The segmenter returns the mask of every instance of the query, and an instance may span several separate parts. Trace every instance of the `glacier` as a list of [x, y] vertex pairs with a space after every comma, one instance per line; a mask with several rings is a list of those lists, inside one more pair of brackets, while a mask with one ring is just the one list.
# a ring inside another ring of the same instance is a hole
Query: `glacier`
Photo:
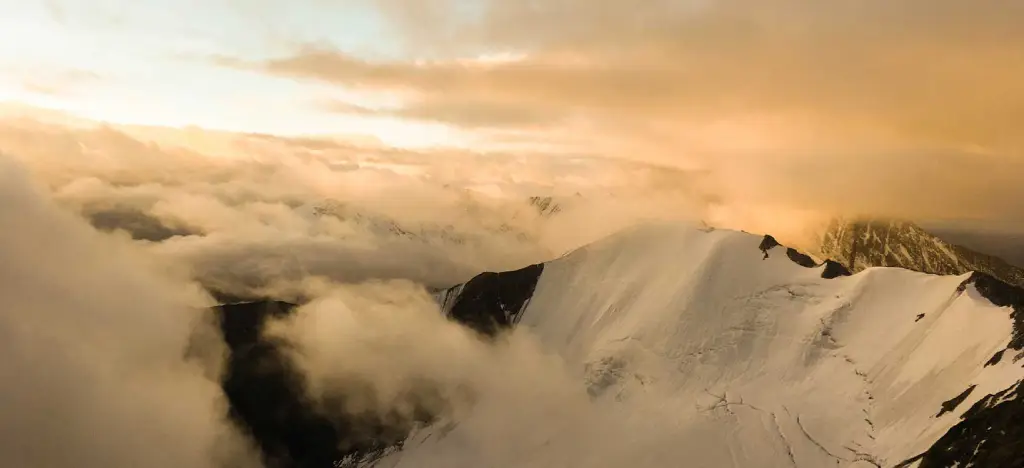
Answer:
[[975, 275], [937, 276], [895, 268], [868, 268], [852, 276], [824, 274], [828, 265], [806, 266], [793, 261], [786, 248], [752, 234], [675, 224], [653, 224], [629, 230], [514, 275], [518, 286], [501, 289], [494, 273], [487, 288], [462, 285], [437, 295], [442, 311], [451, 315], [464, 303], [512, 330], [504, 340], [522, 335], [538, 343], [538, 353], [559, 363], [537, 375], [512, 367], [503, 388], [484, 387], [468, 412], [416, 429], [400, 447], [363, 464], [378, 467], [664, 467], [851, 467], [942, 466], [926, 455], [975, 406], [992, 407], [1000, 392], [1013, 394], [1024, 373], [1010, 344], [1014, 333], [1013, 308], [995, 304], [978, 289]]

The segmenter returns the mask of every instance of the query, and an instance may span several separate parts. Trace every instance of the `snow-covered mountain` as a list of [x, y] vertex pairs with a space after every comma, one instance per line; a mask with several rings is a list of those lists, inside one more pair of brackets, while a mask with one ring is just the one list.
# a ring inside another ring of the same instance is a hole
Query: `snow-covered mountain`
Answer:
[[[376, 443], [335, 431], [324, 436], [323, 427], [358, 427], [352, 422], [292, 420], [292, 457], [310, 453], [347, 456], [338, 466], [409, 467], [763, 467], [1019, 467], [1024, 459], [1024, 426], [1016, 422], [1024, 415], [1024, 401], [1018, 398], [1024, 371], [1017, 361], [1024, 349], [1024, 291], [980, 272], [941, 277], [899, 268], [869, 268], [850, 276], [837, 262], [820, 264], [766, 236], [672, 224], [640, 227], [579, 249], [556, 260], [506, 273], [488, 273], [436, 295], [442, 313], [501, 342], [526, 338], [537, 347], [535, 355], [502, 359], [508, 370], [500, 385], [458, 384], [473, 397], [469, 410], [435, 415], [398, 428], [411, 434], [396, 444], [394, 428]], [[256, 413], [288, 414], [285, 397], [277, 410], [257, 408]], [[310, 461], [279, 466], [319, 466]], [[311, 437], [331, 447], [313, 447]], [[302, 431], [319, 426], [321, 433]]]
[[[546, 349], [559, 355], [587, 386], [592, 413], [578, 417], [619, 425], [619, 429], [577, 427], [594, 433], [574, 436], [542, 428], [575, 426], [558, 413], [532, 427], [499, 431], [501, 443], [488, 439], [486, 414], [470, 414], [453, 429], [425, 429], [376, 466], [622, 466], [757, 467], [894, 466], [909, 460], [908, 466], [1013, 466], [1022, 454], [1016, 443], [995, 447], [985, 439], [1006, 439], [1017, 406], [1016, 393], [1024, 372], [1016, 362], [1022, 347], [1014, 326], [1024, 293], [984, 275], [932, 276], [902, 269], [872, 268], [852, 276], [826, 274], [827, 265], [805, 267], [806, 259], [766, 238], [729, 231], [704, 231], [680, 226], [649, 226], [585, 247], [563, 258], [507, 277], [513, 282], [502, 292], [497, 275], [479, 289], [468, 283], [443, 295], [443, 309], [456, 316], [469, 304], [538, 337]], [[593, 437], [602, 449], [573, 453], [570, 464], [557, 462], [575, 449], [579, 438]], [[610, 433], [635, 436], [608, 448]], [[480, 449], [497, 442], [502, 449]], [[523, 278], [536, 276], [535, 286]]]
[[880, 266], [899, 267], [922, 272], [941, 275], [958, 275], [974, 271], [986, 273], [1010, 284], [1024, 286], [1024, 270], [996, 257], [983, 254], [962, 246], [948, 243], [911, 222], [886, 220], [874, 220], [852, 221], [837, 218], [830, 225], [823, 236], [820, 253], [822, 257], [836, 260], [855, 272], [866, 268]]

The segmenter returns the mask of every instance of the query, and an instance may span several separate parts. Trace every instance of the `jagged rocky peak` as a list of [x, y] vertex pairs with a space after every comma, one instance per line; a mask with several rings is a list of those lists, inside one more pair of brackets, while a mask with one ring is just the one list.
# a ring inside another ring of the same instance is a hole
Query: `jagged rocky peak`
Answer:
[[806, 268], [814, 268], [823, 265], [822, 278], [831, 279], [843, 276], [848, 276], [852, 273], [842, 264], [832, 260], [827, 260], [821, 263], [816, 262], [812, 257], [797, 250], [792, 248], [783, 246], [771, 235], [765, 235], [760, 243], [759, 248], [762, 252], [765, 260], [770, 257], [770, 251], [777, 247], [785, 248], [785, 251], [788, 258], [795, 263]]
[[957, 275], [973, 272], [984, 273], [1011, 285], [1024, 286], [1024, 270], [996, 257], [977, 252], [962, 246], [949, 243], [908, 221], [877, 219], [847, 219], [837, 218], [831, 222], [822, 237], [819, 254], [823, 257], [831, 258], [841, 263], [854, 273], [870, 267], [897, 267], [937, 275]]
[[535, 264], [515, 271], [482, 273], [469, 281], [440, 292], [435, 296], [443, 312], [452, 319], [467, 326], [484, 335], [494, 335], [515, 325], [531, 299], [544, 268], [544, 264]]

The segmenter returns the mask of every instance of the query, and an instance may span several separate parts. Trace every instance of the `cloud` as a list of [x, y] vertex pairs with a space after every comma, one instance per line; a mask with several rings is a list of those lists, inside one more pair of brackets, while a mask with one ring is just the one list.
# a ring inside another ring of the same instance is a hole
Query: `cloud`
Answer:
[[[543, 155], [449, 151], [403, 151], [333, 140], [184, 130], [91, 125], [69, 126], [14, 117], [0, 132], [0, 150], [17, 156], [59, 205], [84, 217], [100, 230], [125, 232], [149, 252], [186, 269], [206, 287], [226, 294], [247, 297], [269, 291], [294, 291], [308, 275], [346, 284], [370, 280], [407, 279], [434, 287], [445, 287], [465, 280], [482, 271], [500, 271], [542, 261], [646, 217], [664, 217], [661, 208], [672, 204], [673, 216], [690, 216], [696, 204], [685, 205], [691, 184], [682, 173], [649, 165], [588, 158], [553, 158]], [[529, 196], [558, 196], [571, 204], [557, 217], [548, 219], [528, 204]]]
[[[482, 369], [470, 364], [488, 354], [488, 346], [468, 329], [447, 321], [425, 289], [414, 283], [401, 280], [328, 287], [314, 301], [298, 309], [295, 314], [269, 326], [267, 334], [285, 339], [295, 345], [293, 356], [306, 375], [310, 393], [320, 405], [343, 404], [343, 407], [325, 409], [336, 414], [386, 413], [408, 402], [402, 401], [418, 383], [443, 381], [446, 386], [455, 376], [479, 373]], [[467, 365], [461, 365], [448, 359], [460, 355]], [[407, 408], [404, 417], [412, 420], [415, 408]], [[457, 383], [442, 391], [456, 391]], [[341, 401], [331, 401], [338, 396], [345, 396]], [[456, 396], [448, 393], [445, 399]]]
[[[20, 114], [7, 118], [0, 132], [0, 150], [17, 156], [50, 191], [57, 202], [85, 216], [105, 230], [124, 228], [137, 238], [159, 242], [147, 248], [187, 265], [202, 282], [239, 293], [277, 287], [284, 276], [296, 282], [305, 274], [343, 281], [404, 278], [440, 287], [461, 281], [480, 271], [510, 269], [549, 258], [644, 219], [702, 219], [719, 226], [774, 234], [794, 245], [831, 216], [863, 214], [928, 221], [969, 220], [977, 225], [1020, 220], [1024, 167], [1021, 159], [995, 153], [871, 148], [797, 150], [732, 140], [736, 124], [705, 125], [703, 139], [732, 142], [730, 150], [686, 153], [704, 159], [683, 170], [627, 158], [636, 142], [613, 146], [621, 156], [598, 157], [521, 151], [500, 153], [459, 150], [394, 150], [370, 142], [317, 138], [290, 138], [188, 129], [105, 126], [74, 121], [33, 120]], [[622, 130], [643, 138], [655, 151], [699, 141], [671, 134], [673, 127], [631, 126]], [[552, 218], [540, 218], [524, 201], [534, 195], [554, 195], [573, 207]], [[760, 131], [768, 136], [786, 133], [786, 127], [775, 121], [764, 121]], [[313, 213], [329, 204], [335, 213]], [[576, 133], [567, 138], [589, 139], [592, 135]]]
[[599, 386], [616, 364], [610, 357], [619, 353], [612, 348], [582, 358], [592, 365], [578, 366], [546, 348], [525, 326], [491, 340], [482, 338], [444, 317], [423, 287], [400, 281], [330, 287], [295, 314], [268, 327], [269, 335], [293, 345], [291, 355], [305, 376], [308, 393], [321, 410], [336, 420], [367, 420], [414, 433], [393, 456], [426, 467], [509, 466], [665, 466], [682, 458], [684, 449], [678, 443], [679, 433], [665, 428], [680, 428], [690, 407], [667, 411], [674, 404], [668, 396], [652, 390], [642, 399], [599, 398]]
[[104, 79], [101, 75], [91, 70], [73, 69], [28, 68], [30, 69], [14, 70], [10, 71], [20, 80], [20, 87], [25, 91], [32, 93], [58, 97], [79, 94], [83, 88], [96, 84]]
[[[805, 0], [650, 2], [555, 0], [544, 4], [486, 1], [468, 15], [452, 1], [393, 0], [377, 4], [404, 43], [407, 60], [373, 60], [321, 45], [305, 46], [291, 55], [253, 62], [220, 59], [222, 64], [261, 70], [271, 75], [331, 83], [344, 89], [401, 96], [402, 105], [386, 112], [412, 119], [441, 121], [478, 131], [481, 137], [565, 144], [558, 152], [580, 151], [619, 159], [704, 170], [710, 179], [708, 190], [740, 211], [788, 209], [829, 215], [858, 213], [914, 219], [969, 218], [981, 223], [1021, 218], [1024, 180], [1024, 139], [1015, 126], [1024, 119], [1024, 34], [1024, 8], [1012, 2], [985, 2], [977, 5], [951, 0], [809, 2]], [[493, 61], [466, 59], [497, 51], [516, 51], [515, 60]]]
[[[646, 219], [706, 219], [717, 225], [798, 236], [821, 215], [844, 210], [993, 219], [1015, 213], [1021, 171], [1002, 155], [987, 153], [839, 152], [766, 152], [741, 146], [697, 171], [613, 158], [525, 153], [477, 153], [466, 151], [400, 151], [360, 142], [184, 130], [43, 122], [22, 116], [5, 119], [0, 129], [0, 151], [11, 153], [27, 170], [0, 167], [1, 222], [0, 253], [10, 261], [0, 268], [0, 291], [6, 299], [0, 333], [12, 359], [0, 367], [25, 383], [0, 391], [0, 404], [29, 440], [11, 439], [17, 463], [34, 466], [69, 462], [85, 466], [149, 466], [154, 452], [177, 466], [212, 466], [221, 459], [252, 460], [247, 443], [226, 422], [217, 380], [222, 344], [211, 338], [196, 347], [195, 336], [212, 336], [196, 311], [212, 301], [191, 280], [225, 294], [315, 300], [272, 331], [300, 346], [296, 358], [309, 378], [312, 395], [327, 413], [372, 415], [400, 428], [412, 427], [424, 408], [455, 418], [470, 414], [424, 466], [458, 466], [458, 455], [474, 447], [499, 466], [527, 452], [543, 461], [546, 437], [590, 466], [621, 466], [646, 448], [636, 438], [664, 409], [629, 407], [619, 412], [593, 409], [579, 379], [522, 332], [488, 344], [439, 316], [427, 288], [446, 286], [485, 270], [505, 270], [550, 258]], [[563, 210], [547, 218], [525, 202], [533, 195], [551, 195]], [[59, 424], [20, 409], [41, 407], [66, 416]], [[665, 128], [630, 126], [634, 134], [659, 135]], [[647, 454], [657, 467], [677, 453]], [[202, 350], [199, 361], [182, 359], [189, 346]], [[551, 423], [539, 432], [533, 422], [542, 416]], [[487, 440], [514, 441], [512, 446], [486, 445]], [[728, 135], [728, 125], [708, 129]]]
[[[15, 465], [148, 466], [214, 466], [221, 457], [248, 459], [246, 443], [223, 421], [224, 409], [216, 384], [217, 354], [205, 355], [205, 366], [181, 358], [201, 318], [194, 310], [211, 302], [190, 280], [225, 294], [317, 299], [275, 332], [299, 344], [315, 398], [330, 412], [376, 412], [408, 424], [419, 404], [457, 414], [473, 404], [474, 414], [436, 458], [443, 467], [468, 446], [497, 451], [486, 440], [513, 441], [516, 454], [494, 451], [484, 458], [499, 463], [524, 453], [542, 458], [536, 437], [559, 435], [596, 465], [620, 466], [636, 455], [627, 414], [590, 414], [578, 381], [520, 332], [497, 344], [485, 343], [440, 318], [425, 289], [450, 285], [485, 270], [506, 270], [541, 261], [646, 219], [705, 219], [715, 225], [776, 234], [786, 243], [828, 216], [858, 214], [932, 220], [956, 218], [974, 223], [1021, 221], [1024, 210], [1024, 136], [1014, 127], [1024, 119], [1024, 7], [1007, 1], [972, 4], [958, 0], [854, 1], [747, 0], [482, 2], [479, 13], [453, 15], [450, 1], [387, 0], [377, 3], [406, 41], [409, 60], [375, 61], [325, 46], [307, 46], [290, 55], [257, 62], [217, 56], [216, 63], [293, 79], [317, 80], [350, 90], [400, 97], [397, 107], [357, 107], [326, 100], [315, 105], [337, 111], [441, 122], [475, 131], [482, 141], [525, 142], [523, 151], [394, 150], [376, 142], [102, 125], [71, 119], [5, 117], [0, 128], [0, 149], [25, 165], [25, 173], [0, 167], [0, 215], [0, 283], [5, 374], [19, 377], [0, 392], [8, 433], [23, 435], [0, 443]], [[524, 201], [532, 195], [553, 195], [565, 209], [546, 219]], [[512, 60], [481, 59], [494, 51], [514, 51]], [[540, 432], [532, 422], [542, 416], [553, 423]], [[351, 395], [351, 381], [366, 383]]]
[[[448, 420], [467, 425], [473, 441], [462, 449], [484, 452], [477, 459], [486, 459], [496, 465], [507, 465], [512, 447], [525, 447], [536, 440], [527, 433], [537, 430], [536, 421], [545, 420], [544, 435], [559, 434], [582, 440], [593, 434], [583, 432], [590, 402], [584, 388], [558, 356], [546, 352], [534, 338], [525, 333], [514, 333], [495, 342], [485, 341], [466, 328], [445, 319], [423, 287], [405, 282], [377, 282], [334, 288], [286, 319], [270, 325], [268, 334], [294, 344], [293, 358], [305, 376], [310, 397], [326, 413], [340, 420], [351, 420], [356, 416], [407, 430], [429, 421], [443, 427]], [[433, 453], [417, 460], [431, 466], [462, 466], [456, 453]], [[581, 447], [559, 443], [559, 450], [581, 456]], [[493, 446], [495, 440], [502, 440], [502, 447]]]
[[[526, 59], [508, 62], [467, 64], [463, 61], [378, 62], [360, 59], [324, 47], [309, 47], [292, 56], [269, 60], [260, 66], [269, 73], [319, 79], [358, 89], [387, 89], [440, 98], [513, 102], [532, 109], [584, 108], [596, 118], [669, 119], [682, 122], [754, 116], [781, 116], [799, 123], [818, 122], [818, 130], [848, 140], [856, 136], [912, 141], [922, 144], [1022, 149], [1022, 141], [1012, 129], [1024, 106], [1024, 61], [1021, 53], [1024, 36], [1016, 26], [1024, 17], [1020, 6], [1002, 1], [969, 6], [953, 0], [901, 2], [810, 2], [798, 0], [773, 0], [767, 5], [740, 0], [689, 3], [650, 1], [643, 4], [615, 0], [598, 5], [571, 0], [560, 0], [540, 5], [485, 1], [477, 21], [455, 14], [455, 2], [393, 1], [385, 9], [410, 38], [408, 53], [426, 52], [421, 44], [445, 43], [448, 55], [469, 49], [524, 50]], [[414, 27], [406, 12], [430, 9], [438, 21]], [[458, 42], [443, 42], [446, 37], [457, 38]]]
[[340, 101], [320, 103], [321, 109], [351, 115], [359, 115], [379, 117], [392, 117], [449, 124], [472, 129], [497, 128], [539, 129], [543, 126], [556, 124], [567, 117], [553, 109], [538, 109], [513, 103], [505, 103], [482, 100], [467, 99], [462, 101], [456, 101], [435, 96], [422, 98], [408, 102], [401, 106], [392, 108], [371, 108]]
[[[30, 184], [27, 172], [6, 157], [0, 157], [0, 196], [6, 201], [0, 209], [0, 255], [5, 259], [0, 269], [0, 343], [5, 357], [0, 367], [5, 383], [0, 392], [1, 429], [4, 434], [0, 447], [8, 463], [17, 466], [147, 466], [244, 467], [257, 466], [245, 438], [226, 421], [227, 409], [217, 384], [221, 345], [215, 340], [195, 341], [197, 337], [211, 337], [203, 308], [211, 299], [179, 272], [169, 269], [121, 237], [102, 236], [81, 220], [51, 204], [44, 192]], [[193, 356], [199, 360], [185, 360], [188, 349], [211, 351]]]

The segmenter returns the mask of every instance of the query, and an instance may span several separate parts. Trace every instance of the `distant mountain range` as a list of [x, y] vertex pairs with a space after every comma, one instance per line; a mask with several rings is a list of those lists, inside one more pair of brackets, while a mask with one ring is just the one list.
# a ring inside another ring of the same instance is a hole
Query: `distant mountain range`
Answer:
[[873, 219], [859, 220], [836, 219], [830, 225], [823, 236], [818, 255], [823, 258], [829, 258], [844, 265], [854, 273], [870, 267], [897, 267], [937, 275], [958, 275], [973, 271], [986, 274], [1012, 285], [1024, 287], [1024, 270], [997, 257], [981, 253], [965, 247], [947, 242], [911, 222]]

